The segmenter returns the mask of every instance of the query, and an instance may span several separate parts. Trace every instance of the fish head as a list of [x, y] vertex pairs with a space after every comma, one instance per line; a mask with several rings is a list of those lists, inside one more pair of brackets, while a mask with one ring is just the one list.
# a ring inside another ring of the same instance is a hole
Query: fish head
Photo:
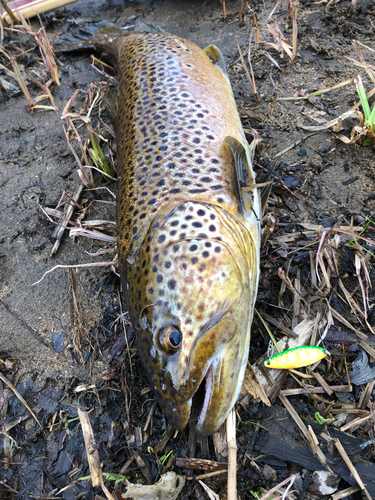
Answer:
[[129, 311], [138, 330], [138, 348], [152, 388], [165, 415], [174, 428], [181, 430], [187, 425], [191, 411], [193, 397], [199, 392], [204, 393], [196, 429], [199, 434], [212, 434], [218, 430], [236, 401], [241, 388], [248, 355], [251, 322], [256, 290], [258, 264], [255, 244], [247, 230], [216, 207], [192, 202], [179, 206], [161, 222], [153, 222], [140, 251], [137, 265], [128, 266], [127, 277]]

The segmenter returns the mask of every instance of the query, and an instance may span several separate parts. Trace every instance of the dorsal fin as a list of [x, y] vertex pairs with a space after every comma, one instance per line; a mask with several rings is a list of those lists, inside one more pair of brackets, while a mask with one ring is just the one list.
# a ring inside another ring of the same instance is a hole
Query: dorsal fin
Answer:
[[210, 45], [204, 49], [204, 51], [209, 58], [213, 64], [219, 66], [225, 75], [227, 74], [224, 58], [222, 52], [214, 45]]

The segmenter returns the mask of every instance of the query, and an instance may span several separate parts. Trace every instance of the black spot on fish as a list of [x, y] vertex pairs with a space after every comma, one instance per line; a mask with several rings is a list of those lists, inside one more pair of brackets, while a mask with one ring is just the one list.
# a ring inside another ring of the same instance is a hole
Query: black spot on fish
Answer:
[[208, 190], [206, 189], [194, 189], [187, 191], [192, 194], [196, 194], [205, 192]]
[[172, 279], [168, 281], [168, 287], [172, 290], [174, 290], [176, 287], [176, 280]]

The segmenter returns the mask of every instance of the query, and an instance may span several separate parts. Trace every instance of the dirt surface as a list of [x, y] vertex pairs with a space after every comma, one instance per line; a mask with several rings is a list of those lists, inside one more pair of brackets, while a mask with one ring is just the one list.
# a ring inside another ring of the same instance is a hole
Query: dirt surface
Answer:
[[[57, 269], [35, 285], [45, 272], [57, 264], [79, 264], [99, 260], [87, 254], [104, 246], [89, 239], [70, 240], [66, 235], [56, 257], [50, 259], [53, 226], [39, 207], [56, 207], [64, 191], [73, 194], [79, 183], [76, 164], [66, 142], [60, 114], [76, 88], [86, 90], [91, 81], [100, 79], [87, 55], [58, 56], [61, 85], [52, 91], [59, 111], [26, 113], [24, 95], [12, 96], [8, 101], [0, 96], [0, 211], [0, 359], [9, 360], [4, 372], [38, 415], [42, 431], [17, 398], [0, 381], [0, 423], [7, 425], [24, 415], [25, 421], [8, 430], [0, 441], [0, 454], [3, 460], [0, 476], [6, 485], [0, 487], [0, 498], [39, 498], [59, 490], [78, 477], [89, 474], [79, 425], [75, 422], [77, 398], [74, 388], [82, 384], [97, 384], [100, 392], [100, 405], [91, 388], [78, 403], [90, 410], [104, 471], [118, 472], [136, 447], [127, 442], [128, 430], [144, 425], [153, 402], [150, 393], [140, 393], [148, 384], [139, 362], [135, 342], [129, 354], [118, 341], [122, 329], [119, 315], [127, 306], [119, 303], [119, 279], [108, 267], [79, 268], [69, 273], [67, 269]], [[214, 43], [222, 50], [244, 127], [256, 129], [261, 140], [255, 159], [256, 170], [272, 173], [292, 190], [292, 195], [279, 181], [275, 186], [269, 208], [276, 213], [279, 223], [275, 235], [298, 229], [297, 223], [311, 223], [329, 227], [335, 224], [350, 225], [352, 217], [375, 216], [375, 167], [373, 147], [344, 144], [328, 131], [311, 132], [300, 128], [299, 124], [315, 125], [305, 113], [330, 121], [353, 106], [358, 100], [353, 84], [308, 100], [275, 102], [277, 98], [304, 95], [356, 76], [360, 70], [348, 58], [359, 60], [351, 41], [356, 40], [373, 48], [375, 2], [359, 0], [355, 11], [348, 0], [342, 0], [325, 12], [323, 4], [301, 2], [298, 14], [298, 35], [297, 56], [294, 61], [267, 48], [279, 65], [280, 70], [264, 55], [265, 45], [252, 53], [253, 67], [260, 100], [256, 102], [239, 58], [237, 40], [247, 60], [248, 15], [242, 28], [237, 25], [240, 2], [226, 0], [227, 18], [225, 23], [219, 1], [114, 1], [104, 2], [80, 1], [42, 17], [48, 33], [55, 34], [57, 41], [74, 29], [106, 20], [127, 31], [137, 28], [141, 23], [159, 25], [167, 31], [186, 38], [203, 47]], [[282, 283], [268, 274], [271, 268], [286, 266], [288, 255], [276, 245], [269, 247], [269, 254], [279, 251], [276, 261], [264, 253], [259, 294], [261, 302], [275, 303]], [[87, 219], [115, 219], [115, 207], [93, 199], [87, 192]], [[273, 483], [253, 470], [252, 474], [241, 471], [239, 494], [241, 498], [252, 498], [249, 492], [258, 485]], [[62, 493], [61, 498], [95, 498], [90, 484], [82, 481]], [[162, 414], [156, 409], [153, 419], [153, 436], [146, 434], [145, 443], [154, 447], [166, 427]], [[287, 21], [286, 2], [279, 4], [274, 14], [284, 34], [291, 40], [293, 26]], [[275, 4], [267, 0], [252, 5], [263, 27]], [[266, 344], [255, 325], [253, 333], [252, 363], [265, 351]], [[180, 435], [169, 444], [177, 457], [187, 454], [187, 436]], [[158, 479], [158, 468], [152, 454], [142, 449], [143, 457], [151, 473], [152, 482]], [[186, 498], [203, 498], [203, 490], [190, 483]], [[207, 447], [201, 444], [200, 458], [215, 458], [211, 441]], [[285, 463], [276, 476], [280, 481], [289, 475]], [[246, 421], [255, 409], [240, 409], [241, 418]], [[374, 54], [363, 48], [364, 58], [374, 65]], [[355, 122], [349, 120], [343, 131], [348, 137]], [[214, 485], [225, 492], [225, 481]], [[78, 341], [82, 355], [80, 360], [75, 348]], [[97, 184], [104, 185], [98, 173]], [[246, 442], [241, 442], [242, 451], [246, 450]], [[109, 201], [111, 197], [103, 194], [102, 199]], [[297, 269], [298, 259], [290, 264]], [[369, 322], [375, 323], [370, 310]], [[134, 479], [131, 464], [129, 477]], [[115, 190], [114, 183], [106, 185]], [[364, 325], [363, 333], [370, 333]]]

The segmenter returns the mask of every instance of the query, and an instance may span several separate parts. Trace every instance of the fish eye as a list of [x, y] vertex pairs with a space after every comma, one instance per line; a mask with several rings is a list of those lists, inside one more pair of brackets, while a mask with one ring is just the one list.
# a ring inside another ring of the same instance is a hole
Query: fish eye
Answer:
[[160, 342], [162, 347], [166, 350], [173, 353], [177, 351], [182, 341], [182, 333], [174, 326], [169, 326], [160, 332]]

